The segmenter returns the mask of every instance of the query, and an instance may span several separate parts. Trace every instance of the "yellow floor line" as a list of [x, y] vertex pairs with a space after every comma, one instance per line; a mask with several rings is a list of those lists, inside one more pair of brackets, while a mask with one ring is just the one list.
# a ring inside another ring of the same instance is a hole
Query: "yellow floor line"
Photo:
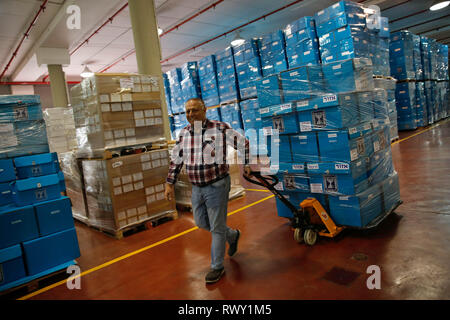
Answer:
[[390, 144], [393, 145], [394, 145], [409, 139], [413, 137], [423, 133], [432, 129], [443, 124], [444, 124], [450, 120], [450, 118], [448, 118], [444, 120], [435, 124], [431, 125], [431, 126], [413, 134], [405, 138], [399, 140], [392, 143]]
[[266, 189], [245, 189], [246, 191], [250, 191], [265, 192], [272, 192]]
[[[198, 229], [198, 227], [194, 227], [177, 234], [157, 242], [132, 252], [124, 255], [100, 265], [83, 272], [79, 275], [71, 278], [73, 280], [104, 268], [118, 262], [135, 255], [177, 238], [189, 233]], [[56, 283], [29, 294], [18, 299], [19, 300], [26, 300], [30, 298], [57, 287], [66, 283], [66, 280], [63, 280]], [[272, 195], [259, 200], [254, 202], [250, 204], [228, 213], [228, 217], [229, 216], [241, 211], [274, 197], [274, 195]]]

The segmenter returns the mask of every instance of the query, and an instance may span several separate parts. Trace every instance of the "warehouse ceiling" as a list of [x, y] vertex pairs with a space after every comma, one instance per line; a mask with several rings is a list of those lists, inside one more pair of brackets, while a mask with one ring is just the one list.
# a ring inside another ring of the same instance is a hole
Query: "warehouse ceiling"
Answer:
[[[68, 81], [77, 81], [85, 63], [95, 72], [137, 72], [136, 58], [127, 1], [119, 0], [0, 0], [0, 72], [5, 72], [2, 81], [42, 81], [47, 75], [46, 65], [38, 67], [35, 52], [40, 47], [66, 48], [70, 53], [70, 65], [63, 67]], [[195, 61], [228, 46], [235, 32], [225, 33], [245, 24], [241, 31], [241, 37], [248, 38], [262, 35], [283, 27], [288, 23], [300, 17], [312, 14], [336, 2], [336, 0], [275, 0], [154, 0], [159, 27], [164, 30], [160, 38], [162, 54], [162, 67], [164, 72], [187, 61]], [[359, 2], [366, 4], [377, 4], [382, 10], [382, 15], [388, 17], [393, 31], [404, 29], [436, 39], [443, 43], [450, 43], [450, 7], [434, 12], [427, 10], [434, 0], [371, 0]], [[69, 30], [65, 24], [69, 16], [65, 9], [72, 4], [80, 6], [81, 18], [80, 29]], [[28, 35], [19, 47], [22, 38], [43, 4], [45, 8], [39, 15]], [[18, 46], [17, 55], [12, 56]]]

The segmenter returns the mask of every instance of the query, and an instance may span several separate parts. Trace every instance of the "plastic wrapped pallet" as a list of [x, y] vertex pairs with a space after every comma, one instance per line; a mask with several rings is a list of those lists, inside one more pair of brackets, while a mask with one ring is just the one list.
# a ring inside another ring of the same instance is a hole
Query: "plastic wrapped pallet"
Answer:
[[122, 147], [131, 145], [157, 143], [164, 141], [164, 132], [160, 96], [159, 78], [153, 76], [134, 74], [96, 74], [92, 77], [86, 78], [80, 83], [71, 88], [71, 99], [76, 129], [79, 157], [94, 157], [105, 149]]
[[42, 113], [39, 96], [35, 95], [2, 95], [0, 98], [0, 131], [2, 138], [0, 142], [0, 158], [12, 158], [25, 155], [29, 155], [49, 152], [46, 128]]
[[220, 102], [223, 103], [240, 100], [240, 94], [239, 87], [237, 82], [237, 78], [233, 51], [233, 47], [228, 47], [215, 53], [216, 60], [217, 74], [217, 78], [219, 90], [219, 94]]
[[233, 48], [233, 52], [239, 88], [241, 99], [251, 98], [256, 96], [256, 81], [262, 77], [261, 63], [259, 54], [260, 44], [260, 39], [249, 39], [242, 44]]
[[72, 107], [64, 108], [55, 108], [48, 108], [44, 110], [44, 115], [49, 143], [50, 152], [64, 153], [73, 150], [77, 148], [76, 132]]
[[175, 211], [175, 202], [166, 200], [164, 196], [164, 186], [168, 171], [169, 157], [167, 149], [161, 149], [138, 154], [123, 156], [105, 160], [101, 159], [93, 160], [82, 160], [82, 164], [89, 224], [113, 232], [144, 221], [171, 213]]
[[89, 222], [88, 221], [88, 215], [87, 211], [85, 193], [83, 177], [82, 175], [81, 160], [77, 160], [74, 150], [69, 152], [61, 153], [60, 152], [59, 157], [60, 166], [64, 176], [66, 187], [66, 192], [67, 196], [71, 199], [72, 205], [72, 211], [73, 217], [85, 223]]
[[398, 139], [397, 113], [396, 104], [395, 92], [396, 86], [396, 80], [393, 78], [375, 78], [374, 81], [375, 88], [380, 88], [386, 90], [387, 96], [387, 106], [389, 121], [390, 131], [390, 135], [391, 141], [397, 139]]
[[199, 77], [201, 88], [201, 94], [204, 102], [207, 107], [216, 106], [220, 104], [219, 89], [218, 81], [217, 76], [216, 59], [215, 55], [211, 55], [198, 60], [198, 69]]

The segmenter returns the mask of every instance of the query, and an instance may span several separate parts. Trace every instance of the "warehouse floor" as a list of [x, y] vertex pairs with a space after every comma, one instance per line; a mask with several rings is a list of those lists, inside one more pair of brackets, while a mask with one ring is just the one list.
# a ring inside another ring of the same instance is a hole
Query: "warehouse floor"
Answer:
[[[24, 298], [37, 299], [450, 299], [450, 252], [447, 245], [450, 241], [450, 184], [448, 172], [450, 168], [450, 123], [447, 119], [426, 130], [400, 133], [400, 142], [393, 143], [392, 149], [395, 167], [399, 174], [401, 196], [404, 203], [375, 230], [369, 232], [347, 230], [336, 239], [321, 238], [313, 248], [295, 242], [287, 220], [277, 216], [273, 195], [257, 186], [242, 182], [247, 189], [247, 196], [229, 203], [229, 225], [242, 231], [238, 253], [231, 259], [227, 257], [225, 261], [226, 274], [217, 284], [205, 285], [204, 277], [209, 268], [210, 236], [208, 232], [195, 228], [191, 213], [182, 214], [179, 219], [127, 237], [118, 241], [76, 222], [82, 256], [77, 260], [82, 272], [81, 289], [68, 290], [64, 281], [53, 287], [49, 287]], [[366, 282], [371, 275], [366, 272], [369, 265], [378, 265], [381, 270], [381, 289], [368, 290]]]

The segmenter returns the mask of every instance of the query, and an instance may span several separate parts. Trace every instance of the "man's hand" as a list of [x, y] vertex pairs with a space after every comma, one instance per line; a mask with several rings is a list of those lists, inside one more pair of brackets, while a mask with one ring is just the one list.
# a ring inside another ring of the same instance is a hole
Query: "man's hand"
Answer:
[[168, 201], [172, 201], [174, 198], [174, 184], [172, 184], [166, 183], [165, 188], [165, 197]]

